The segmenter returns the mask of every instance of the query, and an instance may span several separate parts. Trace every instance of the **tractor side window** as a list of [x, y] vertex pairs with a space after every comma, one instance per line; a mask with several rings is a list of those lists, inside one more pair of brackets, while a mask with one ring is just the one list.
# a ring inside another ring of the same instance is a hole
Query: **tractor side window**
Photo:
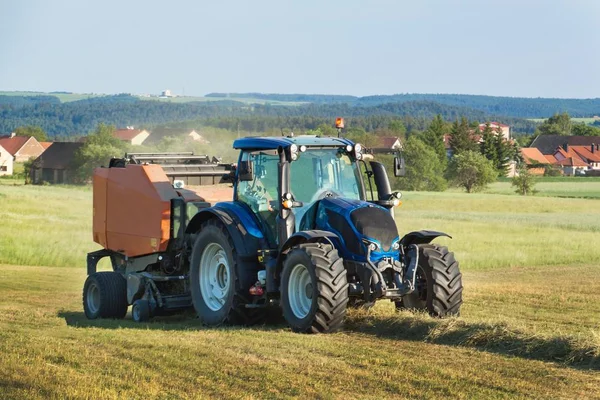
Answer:
[[241, 161], [251, 161], [253, 165], [254, 176], [252, 181], [241, 181], [237, 182], [237, 188], [236, 192], [238, 201], [247, 204], [263, 226], [263, 230], [270, 243], [276, 243], [276, 219], [278, 203], [277, 200], [278, 176], [278, 167], [279, 157], [276, 151], [264, 150], [266, 151], [248, 152], [243, 152]]

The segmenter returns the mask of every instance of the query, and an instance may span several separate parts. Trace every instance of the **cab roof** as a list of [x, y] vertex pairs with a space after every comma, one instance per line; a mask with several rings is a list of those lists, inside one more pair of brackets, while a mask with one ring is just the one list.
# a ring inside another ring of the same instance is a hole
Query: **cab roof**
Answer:
[[346, 138], [320, 137], [312, 135], [299, 135], [301, 136], [287, 137], [248, 137], [235, 140], [232, 146], [236, 149], [247, 150], [267, 150], [276, 149], [280, 147], [286, 148], [295, 143], [298, 146], [304, 145], [308, 147], [316, 146], [319, 147], [338, 147], [354, 143]]

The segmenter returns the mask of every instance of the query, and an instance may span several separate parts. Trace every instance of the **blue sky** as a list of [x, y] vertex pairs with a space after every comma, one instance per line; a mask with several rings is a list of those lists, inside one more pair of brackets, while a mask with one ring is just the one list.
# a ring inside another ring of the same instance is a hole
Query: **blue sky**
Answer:
[[212, 92], [318, 93], [363, 95], [403, 93], [455, 93], [537, 97], [600, 97], [600, 1], [515, 0], [416, 0], [410, 1], [375, 0], [229, 1], [173, 0], [169, 1], [107, 0], [93, 2], [78, 0], [0, 0], [0, 90], [65, 91], [92, 93], [157, 93], [167, 88], [178, 94], [201, 95]]

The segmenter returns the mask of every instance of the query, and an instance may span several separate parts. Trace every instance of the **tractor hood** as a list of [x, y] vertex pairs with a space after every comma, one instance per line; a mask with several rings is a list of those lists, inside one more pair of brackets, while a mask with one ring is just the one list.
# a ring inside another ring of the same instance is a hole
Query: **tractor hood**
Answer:
[[335, 233], [343, 244], [339, 250], [344, 258], [350, 258], [356, 261], [365, 261], [368, 253], [368, 247], [371, 243], [375, 245], [375, 250], [371, 251], [371, 261], [376, 262], [383, 258], [398, 258], [398, 250], [394, 248], [394, 244], [400, 240], [395, 222], [389, 210], [368, 202], [341, 198], [326, 198], [315, 203], [312, 215], [305, 216], [315, 222], [310, 224], [315, 229], [325, 230]]

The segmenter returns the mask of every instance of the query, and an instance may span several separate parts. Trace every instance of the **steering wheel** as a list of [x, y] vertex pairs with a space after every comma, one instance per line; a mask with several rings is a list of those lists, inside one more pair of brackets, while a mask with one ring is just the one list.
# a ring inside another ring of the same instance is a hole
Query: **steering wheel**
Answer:
[[323, 200], [321, 199], [327, 198], [342, 197], [342, 195], [336, 192], [329, 189], [326, 189], [319, 192], [315, 193], [311, 200], [311, 203], [318, 200]]

